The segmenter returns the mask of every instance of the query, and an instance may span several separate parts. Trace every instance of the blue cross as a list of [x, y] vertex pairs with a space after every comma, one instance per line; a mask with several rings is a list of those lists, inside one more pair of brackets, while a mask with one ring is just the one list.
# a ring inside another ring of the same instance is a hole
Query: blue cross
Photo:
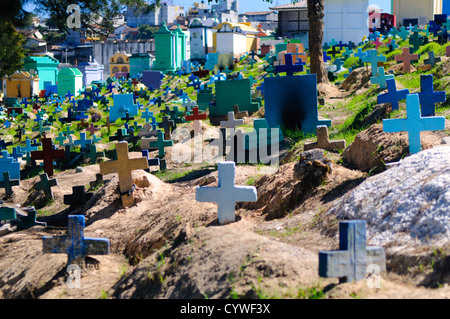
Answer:
[[355, 51], [351, 50], [347, 47], [346, 47], [344, 52], [342, 54], [345, 58], [346, 59], [350, 58], [351, 56], [354, 52]]
[[302, 64], [293, 64], [293, 61], [292, 54], [288, 53], [289, 54], [285, 54], [285, 65], [279, 65], [275, 67], [275, 69], [277, 73], [282, 72], [286, 72], [287, 77], [288, 76], [292, 76], [295, 72], [303, 72], [304, 69]]
[[71, 98], [72, 97], [75, 95], [71, 94], [70, 89], [67, 94], [64, 96], [67, 97], [69, 100], [70, 102]]
[[26, 153], [31, 153], [29, 152], [34, 151], [38, 150], [38, 147], [37, 146], [33, 146], [31, 145], [31, 141], [28, 137], [26, 140], [26, 145], [25, 147], [21, 147], [21, 151], [24, 151]]
[[81, 133], [80, 134], [80, 139], [75, 141], [73, 144], [76, 145], [80, 145], [81, 150], [82, 149], [86, 149], [86, 145], [88, 145], [92, 144], [92, 139], [86, 139], [86, 134], [87, 133], [83, 132]]
[[396, 132], [400, 132], [404, 131], [408, 132], [409, 144], [409, 151], [411, 155], [421, 151], [421, 141], [420, 137], [422, 131], [428, 131], [445, 130], [445, 117], [421, 117], [419, 94], [409, 94], [406, 98], [407, 119], [391, 119], [383, 120], [383, 127], [384, 131], [389, 133]]
[[149, 112], [149, 108], [146, 108], [145, 112], [142, 112], [141, 118], [143, 118], [146, 120], [147, 124], [153, 116], [154, 115], [153, 112]]
[[371, 63], [372, 73], [373, 76], [377, 76], [378, 74], [378, 62], [383, 62], [387, 61], [387, 58], [386, 57], [382, 55], [378, 56], [378, 53], [376, 49], [373, 49], [368, 51], [368, 55], [364, 57], [363, 57], [362, 61], [365, 63]]
[[441, 61], [441, 58], [439, 57], [435, 57], [435, 55], [434, 51], [430, 51], [429, 53], [428, 51], [429, 58], [424, 60], [424, 63], [431, 66], [432, 67], [434, 67], [436, 63]]
[[21, 159], [24, 155], [25, 154], [21, 152], [21, 147], [19, 146], [14, 148], [13, 149], [13, 150], [11, 154], [11, 157], [17, 162], [20, 157]]
[[340, 71], [342, 66], [344, 63], [340, 58], [336, 58], [338, 59], [335, 59], [334, 63], [332, 64], [336, 66], [336, 71]]
[[362, 49], [363, 48], [358, 48], [358, 52], [353, 55], [357, 57], [361, 60], [363, 60], [363, 58], [367, 56], [367, 52], [363, 52]]
[[374, 77], [370, 77], [372, 78], [370, 79], [372, 84], [379, 84], [381, 90], [382, 89], [386, 89], [387, 87], [387, 85], [386, 80], [390, 79], [394, 79], [394, 75], [386, 75], [385, 72], [384, 67], [379, 67], [378, 70], [378, 76]]
[[323, 59], [324, 63], [325, 63], [331, 60], [332, 59], [328, 56], [326, 51], [323, 51]]
[[394, 39], [396, 38], [399, 32], [397, 28], [396, 27], [392, 27], [390, 31], [389, 32], [390, 35], [392, 35]]
[[402, 39], [404, 41], [406, 40], [410, 33], [410, 31], [407, 31], [405, 27], [403, 25], [398, 33], [398, 34]]
[[10, 177], [11, 181], [15, 179], [20, 180], [20, 164], [19, 162], [15, 162], [13, 157], [10, 157], [7, 151], [2, 151], [1, 154], [2, 154], [2, 158], [0, 160], [0, 181], [3, 181], [3, 172], [9, 172]]
[[434, 92], [433, 81], [433, 75], [431, 74], [429, 75], [421, 75], [421, 91], [419, 94], [420, 103], [421, 107], [421, 113], [423, 117], [431, 116], [435, 116], [435, 103], [441, 103], [446, 101], [446, 91], [440, 92]]
[[25, 108], [27, 108], [29, 103], [30, 104], [31, 104], [25, 96], [22, 100], [22, 104], [26, 105], [25, 106]]
[[90, 238], [84, 237], [85, 219], [84, 215], [69, 215], [68, 219], [67, 236], [63, 237], [55, 237], [43, 236], [43, 253], [64, 253], [68, 255], [68, 265], [74, 264], [83, 264], [85, 256], [90, 255], [104, 255], [109, 254], [109, 249], [110, 247], [109, 240], [104, 238]]
[[440, 25], [435, 21], [429, 21], [429, 25], [428, 29], [430, 33], [431, 31], [435, 37], [438, 35], [438, 31], [442, 30], [441, 29]]
[[393, 111], [399, 109], [399, 101], [405, 99], [408, 94], [409, 94], [409, 90], [408, 89], [404, 89], [399, 91], [397, 91], [395, 79], [388, 79], [387, 78], [386, 83], [388, 90], [388, 92], [384, 94], [381, 94], [377, 96], [377, 100], [378, 104], [385, 103], [391, 103]]
[[341, 283], [346, 282], [355, 282], [367, 278], [367, 267], [372, 264], [378, 265], [383, 272], [386, 268], [386, 257], [383, 247], [366, 246], [366, 221], [356, 220], [349, 221], [340, 222], [339, 227], [339, 250], [335, 251], [323, 251], [319, 252], [319, 276], [329, 278], [338, 277]]

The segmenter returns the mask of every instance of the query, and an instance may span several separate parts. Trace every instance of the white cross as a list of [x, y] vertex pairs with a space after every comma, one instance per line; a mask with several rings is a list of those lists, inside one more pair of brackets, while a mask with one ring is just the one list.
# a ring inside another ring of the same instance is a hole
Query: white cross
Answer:
[[198, 187], [196, 190], [196, 200], [199, 202], [214, 202], [218, 204], [218, 220], [221, 225], [233, 222], [235, 221], [235, 206], [236, 202], [257, 202], [257, 191], [255, 187], [251, 186], [235, 186], [235, 162], [222, 162], [218, 164], [218, 172], [219, 178], [218, 187]]

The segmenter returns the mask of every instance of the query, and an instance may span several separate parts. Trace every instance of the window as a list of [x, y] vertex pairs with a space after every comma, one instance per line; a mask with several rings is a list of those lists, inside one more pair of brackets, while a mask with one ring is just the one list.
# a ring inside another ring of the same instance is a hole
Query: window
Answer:
[[117, 63], [124, 63], [124, 59], [122, 57], [118, 57], [117, 59]]

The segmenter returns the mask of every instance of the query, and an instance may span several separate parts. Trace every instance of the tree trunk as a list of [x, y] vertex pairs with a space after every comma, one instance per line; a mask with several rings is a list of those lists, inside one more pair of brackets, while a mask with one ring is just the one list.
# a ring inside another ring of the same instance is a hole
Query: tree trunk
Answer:
[[325, 0], [308, 0], [307, 3], [308, 8], [309, 30], [309, 44], [310, 64], [310, 68], [311, 74], [317, 74], [317, 83], [329, 83], [327, 72], [324, 65], [323, 60], [323, 53], [322, 49], [324, 34], [324, 4]]

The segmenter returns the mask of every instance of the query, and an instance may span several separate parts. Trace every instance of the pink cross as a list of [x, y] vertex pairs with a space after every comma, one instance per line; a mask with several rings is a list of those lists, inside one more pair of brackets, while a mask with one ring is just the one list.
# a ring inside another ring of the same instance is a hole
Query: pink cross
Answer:
[[446, 49], [446, 56], [449, 57], [450, 57], [450, 46], [447, 46]]
[[376, 38], [376, 40], [371, 43], [374, 44], [376, 48], [377, 50], [379, 46], [383, 45], [383, 43], [378, 39], [380, 38]]
[[192, 111], [192, 113], [194, 114], [185, 116], [186, 121], [194, 121], [194, 135], [201, 133], [201, 120], [206, 120], [207, 118], [207, 114], [205, 113], [200, 114], [199, 111], [199, 107], [194, 107]]

